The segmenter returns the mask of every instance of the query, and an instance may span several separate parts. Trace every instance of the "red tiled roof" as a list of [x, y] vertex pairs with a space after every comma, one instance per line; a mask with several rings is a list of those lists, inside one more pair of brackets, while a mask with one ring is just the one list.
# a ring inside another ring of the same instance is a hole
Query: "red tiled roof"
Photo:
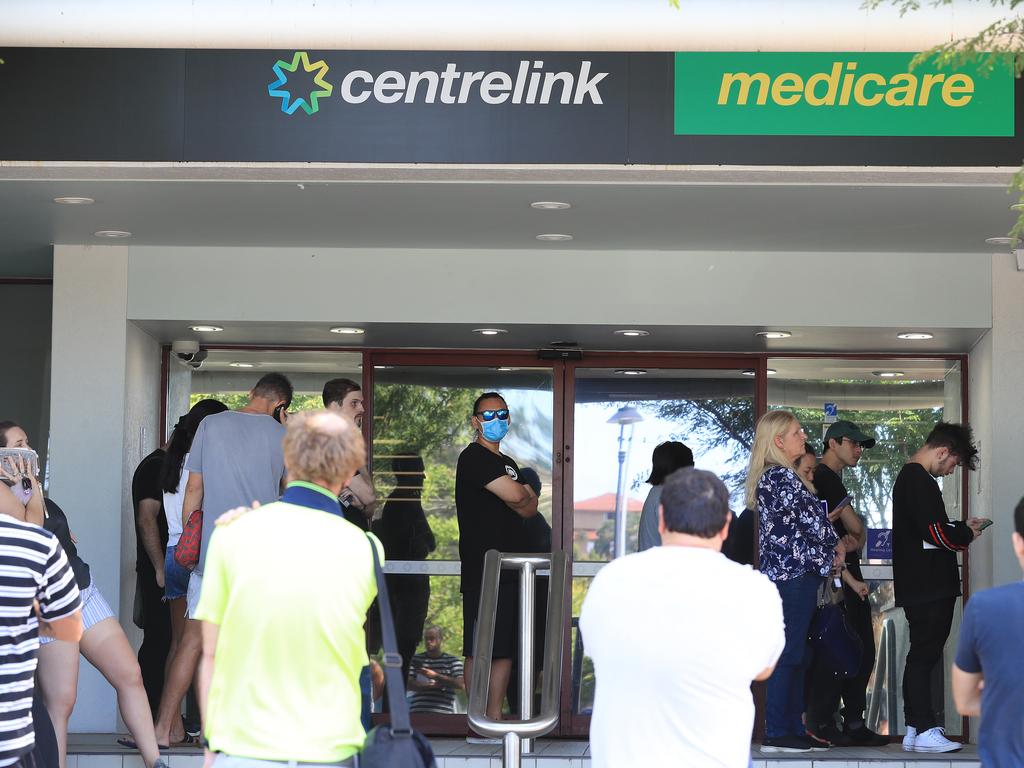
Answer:
[[[615, 507], [616, 495], [613, 493], [607, 493], [592, 498], [574, 502], [574, 510], [579, 511], [606, 512], [615, 512]], [[627, 497], [627, 512], [632, 513], [638, 513], [642, 511], [643, 505], [643, 501], [632, 497]]]

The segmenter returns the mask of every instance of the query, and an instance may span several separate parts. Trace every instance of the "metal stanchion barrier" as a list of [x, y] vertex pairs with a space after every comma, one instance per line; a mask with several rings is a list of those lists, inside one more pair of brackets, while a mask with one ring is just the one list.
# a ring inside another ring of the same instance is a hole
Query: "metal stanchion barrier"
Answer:
[[[474, 646], [473, 666], [469, 690], [468, 719], [473, 730], [486, 736], [503, 739], [503, 768], [519, 768], [522, 755], [532, 750], [532, 740], [550, 732], [558, 722], [559, 701], [566, 607], [565, 597], [568, 574], [568, 556], [564, 553], [543, 554], [509, 554], [491, 550], [485, 556], [480, 602]], [[502, 568], [520, 570], [520, 675], [519, 686], [521, 711], [519, 720], [491, 720], [486, 713], [499, 585]], [[534, 587], [536, 574], [544, 570], [550, 570], [542, 665], [540, 711], [533, 716], [533, 690]]]

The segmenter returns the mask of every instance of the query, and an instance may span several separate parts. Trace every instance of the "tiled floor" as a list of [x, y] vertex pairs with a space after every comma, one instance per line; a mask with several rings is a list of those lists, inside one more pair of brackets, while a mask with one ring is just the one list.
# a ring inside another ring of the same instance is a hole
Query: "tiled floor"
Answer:
[[[775, 753], [763, 754], [754, 745], [753, 758], [755, 768], [914, 768], [919, 765], [923, 768], [980, 768], [975, 745], [969, 745], [959, 752], [945, 755], [908, 754], [902, 751], [898, 743], [884, 748], [836, 748], [827, 754], [817, 753], [786, 756]], [[138, 754], [116, 746], [116, 736], [108, 734], [72, 734], [69, 740], [68, 768], [145, 768]], [[461, 739], [438, 739], [431, 740], [439, 768], [501, 768], [501, 746], [470, 744]], [[590, 768], [589, 746], [587, 742], [542, 739], [537, 744], [534, 752], [523, 757], [522, 768]], [[177, 749], [170, 753], [169, 768], [202, 768], [202, 755], [199, 749]]]

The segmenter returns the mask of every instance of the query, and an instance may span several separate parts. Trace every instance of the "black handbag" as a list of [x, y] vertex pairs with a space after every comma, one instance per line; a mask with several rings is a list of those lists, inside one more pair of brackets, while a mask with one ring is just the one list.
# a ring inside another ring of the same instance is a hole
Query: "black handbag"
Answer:
[[402, 658], [398, 651], [393, 617], [385, 579], [380, 563], [375, 541], [367, 536], [372, 552], [377, 588], [383, 647], [383, 665], [385, 676], [385, 690], [390, 712], [390, 723], [376, 726], [368, 734], [358, 761], [359, 768], [436, 768], [435, 759], [430, 745], [426, 738], [411, 727], [404, 681], [401, 674]]
[[841, 677], [852, 677], [858, 672], [862, 659], [863, 649], [860, 639], [848, 626], [845, 619], [845, 613], [840, 605], [843, 595], [842, 587], [835, 587], [830, 577], [819, 589], [817, 608], [813, 616], [809, 632], [809, 638], [816, 654], [828, 668]]

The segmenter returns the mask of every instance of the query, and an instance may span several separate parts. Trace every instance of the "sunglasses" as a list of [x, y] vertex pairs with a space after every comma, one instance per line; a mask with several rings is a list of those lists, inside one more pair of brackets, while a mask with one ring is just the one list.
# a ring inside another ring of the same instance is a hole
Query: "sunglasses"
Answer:
[[474, 415], [479, 416], [481, 421], [488, 422], [493, 420], [496, 418], [502, 420], [508, 419], [509, 415], [509, 410], [507, 409], [489, 410], [478, 411]]

